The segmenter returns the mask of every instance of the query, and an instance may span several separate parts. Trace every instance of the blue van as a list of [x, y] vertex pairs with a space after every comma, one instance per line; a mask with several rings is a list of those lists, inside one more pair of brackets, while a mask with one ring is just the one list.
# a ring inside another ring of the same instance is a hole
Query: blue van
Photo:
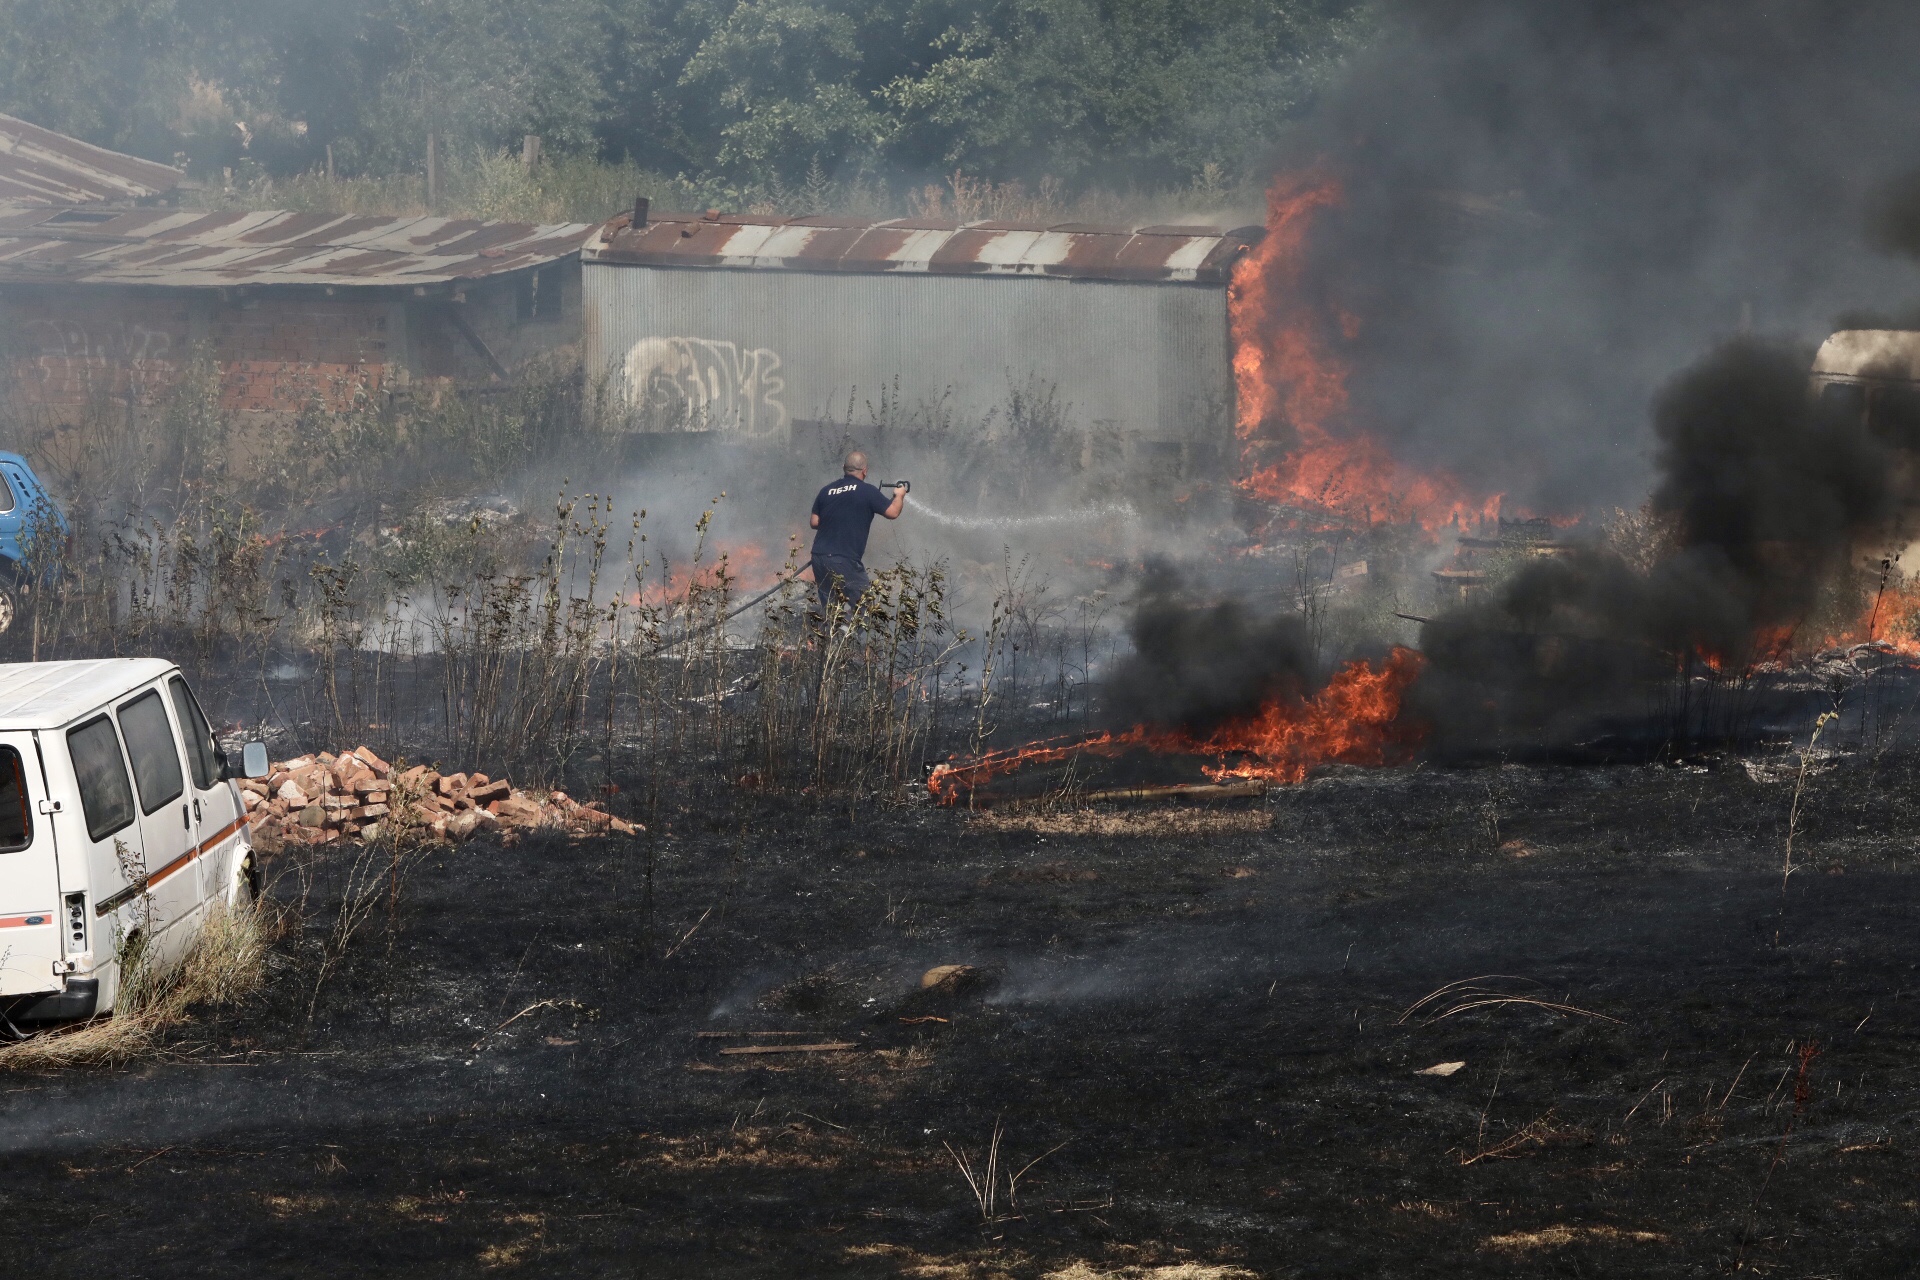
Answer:
[[71, 532], [63, 512], [25, 458], [16, 453], [0, 451], [0, 633], [9, 629], [18, 615], [21, 598], [32, 588], [30, 562], [36, 537], [53, 537], [60, 543], [47, 549], [38, 569], [43, 583], [57, 577], [57, 561]]

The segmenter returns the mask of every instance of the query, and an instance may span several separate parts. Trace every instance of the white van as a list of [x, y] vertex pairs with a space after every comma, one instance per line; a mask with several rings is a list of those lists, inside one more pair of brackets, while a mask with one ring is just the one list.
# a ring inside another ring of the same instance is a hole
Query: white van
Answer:
[[174, 664], [153, 658], [0, 664], [0, 1014], [13, 1023], [84, 1017], [113, 1009], [120, 982], [120, 959], [138, 944], [150, 963], [171, 964], [185, 952], [211, 904], [249, 902], [258, 888], [245, 808], [233, 777], [266, 775], [265, 746], [249, 742], [243, 754], [251, 773], [231, 769], [183, 675]]

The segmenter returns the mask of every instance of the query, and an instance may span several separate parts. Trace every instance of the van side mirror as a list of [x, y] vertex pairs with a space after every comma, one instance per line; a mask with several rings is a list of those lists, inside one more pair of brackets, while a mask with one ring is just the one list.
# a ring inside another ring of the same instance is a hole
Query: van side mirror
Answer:
[[249, 779], [264, 780], [270, 775], [270, 765], [267, 749], [264, 743], [257, 741], [245, 743], [242, 750], [242, 761], [241, 776]]

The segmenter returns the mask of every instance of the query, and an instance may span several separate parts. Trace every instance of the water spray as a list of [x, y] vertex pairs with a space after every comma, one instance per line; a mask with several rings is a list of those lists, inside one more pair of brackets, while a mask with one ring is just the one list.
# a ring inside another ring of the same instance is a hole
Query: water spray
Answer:
[[1006, 529], [1039, 526], [1090, 523], [1114, 517], [1136, 520], [1140, 513], [1129, 503], [1106, 503], [1065, 511], [1023, 516], [985, 517], [965, 517], [952, 515], [935, 509], [923, 501], [909, 497], [907, 504], [924, 517], [938, 523], [959, 528]]

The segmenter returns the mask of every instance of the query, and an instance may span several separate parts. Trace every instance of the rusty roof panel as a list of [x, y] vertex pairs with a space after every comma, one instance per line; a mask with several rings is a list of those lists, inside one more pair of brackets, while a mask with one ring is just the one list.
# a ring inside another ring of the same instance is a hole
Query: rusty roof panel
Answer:
[[130, 202], [160, 197], [175, 191], [184, 176], [168, 166], [101, 148], [6, 115], [0, 115], [0, 205], [67, 207], [102, 202]]
[[60, 280], [103, 284], [208, 287], [281, 284], [359, 286], [402, 286], [447, 284], [534, 266], [573, 255], [595, 229], [589, 224], [527, 224], [416, 216], [395, 218], [292, 213], [281, 211], [219, 212], [176, 210], [134, 210], [103, 221], [61, 221], [65, 211], [48, 208], [27, 210], [0, 208], [0, 282]]
[[1133, 229], [1112, 226], [991, 221], [960, 223], [917, 218], [870, 222], [838, 218], [737, 215], [662, 214], [636, 230], [624, 215], [603, 226], [586, 244], [582, 257], [591, 264], [832, 272], [1027, 275], [1051, 278], [1226, 283], [1237, 255], [1259, 238], [1260, 229], [1174, 226]]
[[258, 227], [237, 237], [244, 243], [298, 244], [301, 240], [342, 221], [341, 215], [320, 213], [296, 213]]

